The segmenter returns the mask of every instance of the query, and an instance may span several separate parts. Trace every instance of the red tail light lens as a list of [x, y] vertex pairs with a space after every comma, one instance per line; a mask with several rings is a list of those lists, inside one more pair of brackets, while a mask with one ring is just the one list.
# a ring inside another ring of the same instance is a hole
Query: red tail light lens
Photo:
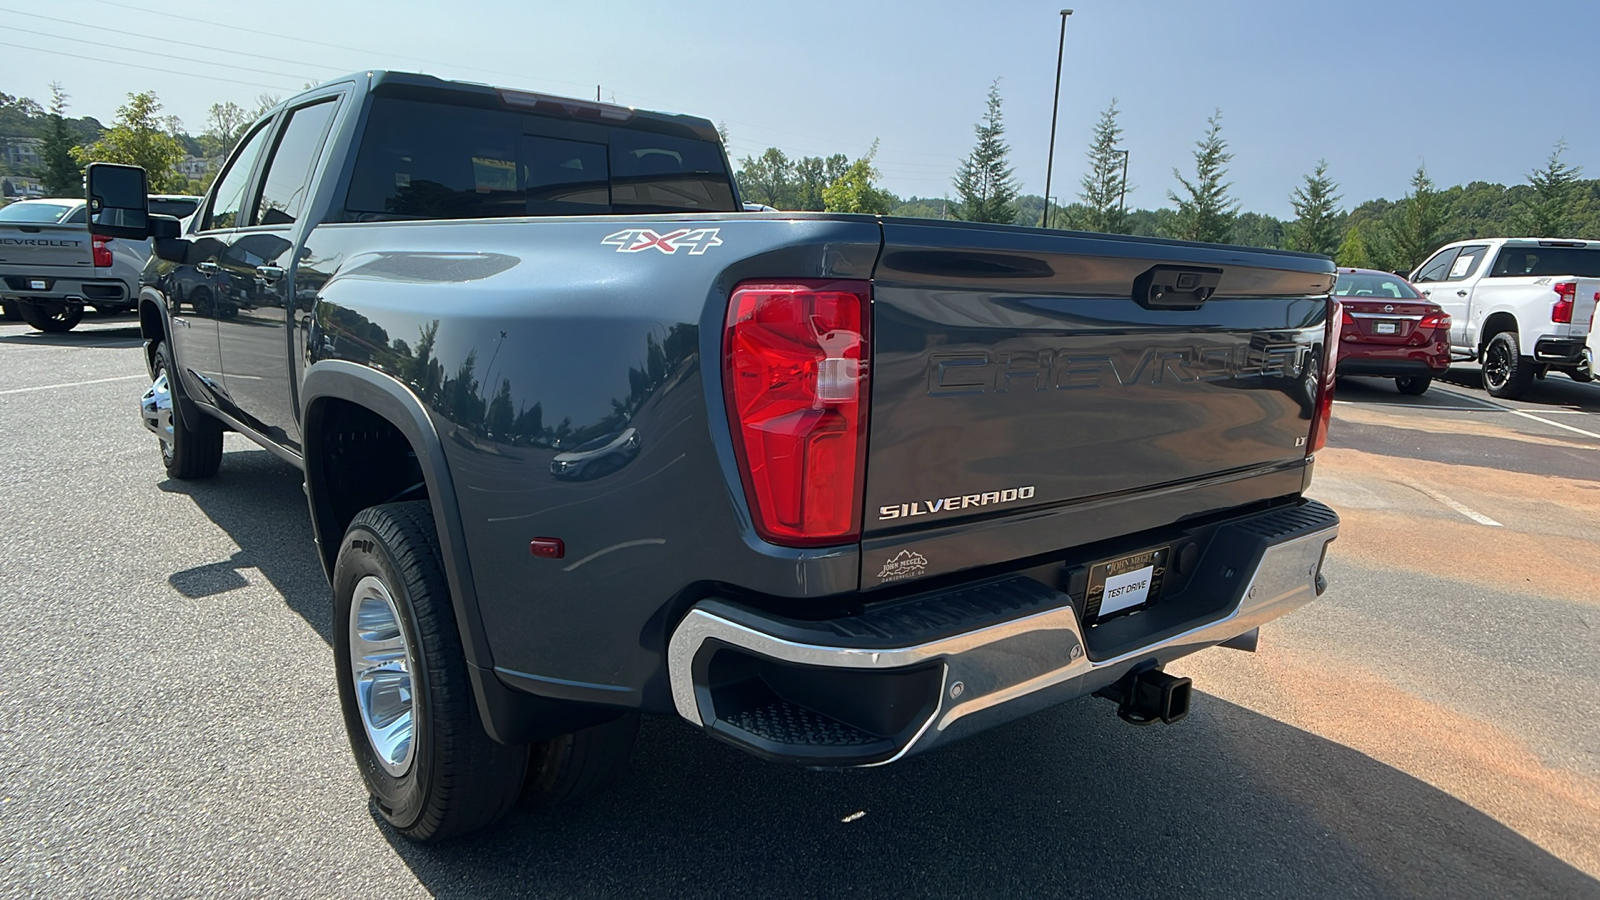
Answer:
[[1427, 315], [1418, 323], [1418, 331], [1437, 330], [1447, 330], [1451, 327], [1452, 319], [1447, 313], [1440, 312]]
[[1325, 446], [1330, 421], [1336, 376], [1338, 349], [1343, 323], [1342, 306], [1338, 301], [1330, 298], [1321, 363], [1321, 371], [1317, 373], [1318, 378], [1311, 429], [1307, 444], [1307, 455], [1313, 454]]
[[863, 498], [868, 398], [870, 283], [862, 281], [789, 281], [781, 283], [745, 283], [736, 287], [731, 297], [724, 338], [726, 399], [743, 486], [759, 535], [769, 542], [791, 546], [814, 546], [849, 542], [859, 537]]
[[1576, 295], [1576, 283], [1569, 282], [1556, 284], [1552, 287], [1559, 297], [1552, 307], [1552, 322], [1560, 324], [1571, 324], [1573, 315]]
[[108, 267], [112, 265], [112, 253], [108, 245], [112, 238], [98, 235], [92, 235], [93, 266], [98, 267]]

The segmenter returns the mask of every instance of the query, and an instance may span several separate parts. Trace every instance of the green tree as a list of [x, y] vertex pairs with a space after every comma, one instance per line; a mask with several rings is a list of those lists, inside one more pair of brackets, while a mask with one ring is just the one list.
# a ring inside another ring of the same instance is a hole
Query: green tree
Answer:
[[82, 167], [74, 157], [72, 151], [76, 145], [69, 134], [64, 116], [68, 97], [58, 81], [50, 84], [51, 100], [49, 111], [49, 129], [44, 137], [40, 152], [41, 166], [39, 177], [46, 195], [56, 197], [82, 196], [84, 187]]
[[117, 119], [98, 141], [86, 147], [75, 148], [73, 152], [78, 163], [109, 162], [141, 166], [146, 170], [152, 191], [180, 190], [188, 181], [176, 171], [185, 154], [182, 143], [170, 132], [175, 120], [158, 118], [161, 105], [154, 92], [129, 93], [127, 103], [118, 109]]
[[745, 157], [740, 163], [740, 168], [736, 176], [742, 198], [748, 202], [759, 203], [781, 209], [792, 209], [795, 201], [795, 174], [793, 164], [781, 150], [770, 146], [759, 158]]
[[251, 113], [232, 101], [211, 105], [207, 115], [207, 127], [200, 140], [203, 155], [216, 158], [225, 158], [234, 148], [246, 128], [253, 120]]
[[842, 176], [851, 164], [847, 156], [843, 154], [835, 154], [826, 158], [818, 157], [802, 157], [794, 163], [793, 172], [794, 209], [820, 211], [826, 208], [824, 191], [827, 186]]
[[1005, 141], [1001, 99], [996, 78], [989, 90], [985, 116], [975, 127], [977, 141], [970, 155], [961, 161], [953, 183], [958, 197], [953, 213], [956, 217], [967, 221], [1012, 224], [1017, 218], [1017, 199], [1020, 192], [1014, 176], [1014, 169], [1008, 165], [1009, 147]]
[[886, 214], [896, 205], [896, 198], [888, 192], [875, 186], [874, 182], [881, 176], [872, 164], [880, 143], [875, 139], [869, 152], [849, 165], [842, 174], [826, 186], [822, 192], [826, 210], [832, 212]]
[[1412, 191], [1391, 215], [1384, 219], [1382, 234], [1385, 239], [1384, 244], [1376, 255], [1385, 268], [1410, 271], [1442, 243], [1445, 214], [1433, 181], [1427, 174], [1425, 166], [1420, 164], [1411, 181]]
[[1564, 138], [1556, 143], [1545, 166], [1528, 174], [1532, 192], [1516, 209], [1514, 228], [1525, 236], [1549, 238], [1571, 236], [1573, 224], [1579, 213], [1584, 199], [1578, 190], [1581, 168], [1567, 165], [1560, 158], [1568, 146]]
[[1234, 156], [1227, 151], [1227, 143], [1221, 136], [1221, 112], [1218, 108], [1207, 121], [1208, 129], [1204, 138], [1197, 142], [1194, 156], [1196, 167], [1195, 181], [1190, 182], [1175, 167], [1173, 171], [1187, 197], [1169, 190], [1169, 199], [1176, 204], [1178, 216], [1175, 237], [1187, 240], [1217, 243], [1225, 243], [1231, 240], [1238, 203], [1228, 194], [1232, 182], [1225, 182], [1227, 164]]
[[1304, 176], [1304, 184], [1295, 188], [1291, 196], [1291, 205], [1297, 217], [1285, 229], [1286, 249], [1332, 256], [1339, 251], [1340, 233], [1336, 206], [1341, 197], [1336, 191], [1338, 186], [1327, 174], [1327, 162], [1320, 159], [1312, 172]]
[[1342, 241], [1336, 251], [1336, 264], [1341, 267], [1374, 268], [1374, 263], [1368, 250], [1361, 224], [1356, 222], [1346, 230]]
[[1087, 231], [1118, 234], [1129, 233], [1123, 204], [1128, 187], [1125, 178], [1125, 152], [1118, 149], [1122, 131], [1117, 121], [1118, 113], [1117, 102], [1114, 97], [1096, 124], [1087, 155], [1090, 169], [1082, 178], [1080, 194], [1082, 211], [1070, 220], [1073, 227]]

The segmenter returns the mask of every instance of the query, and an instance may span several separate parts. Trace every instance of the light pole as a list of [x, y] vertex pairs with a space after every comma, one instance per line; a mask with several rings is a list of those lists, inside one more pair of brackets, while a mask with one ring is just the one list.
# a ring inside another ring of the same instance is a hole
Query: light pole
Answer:
[[1047, 158], [1047, 176], [1044, 195], [1045, 199], [1044, 211], [1041, 227], [1048, 227], [1049, 221], [1048, 216], [1050, 204], [1050, 190], [1053, 171], [1053, 156], [1056, 131], [1062, 63], [1064, 52], [1064, 39], [1067, 20], [1073, 13], [1073, 9], [1063, 9], [1060, 11], [1061, 21], [1060, 36], [1058, 44], [1058, 62], [1055, 81], [1055, 90], [1053, 95], [1052, 118], [1049, 146], [1049, 154]]
[[1119, 210], [1120, 214], [1125, 216], [1126, 211], [1125, 202], [1127, 185], [1128, 163], [1130, 151], [1125, 149], [1113, 151], [1122, 155], [1122, 170], [1119, 197]]

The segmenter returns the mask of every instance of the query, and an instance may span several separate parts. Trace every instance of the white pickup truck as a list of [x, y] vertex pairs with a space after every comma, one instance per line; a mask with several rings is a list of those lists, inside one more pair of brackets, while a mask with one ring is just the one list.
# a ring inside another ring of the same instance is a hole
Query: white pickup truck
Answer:
[[1600, 292], [1600, 241], [1535, 238], [1484, 238], [1456, 242], [1441, 248], [1411, 274], [1409, 280], [1453, 318], [1450, 337], [1453, 353], [1482, 363], [1485, 388], [1492, 397], [1514, 399], [1524, 394], [1534, 379], [1556, 369], [1584, 383], [1593, 379], [1593, 353], [1587, 345]]

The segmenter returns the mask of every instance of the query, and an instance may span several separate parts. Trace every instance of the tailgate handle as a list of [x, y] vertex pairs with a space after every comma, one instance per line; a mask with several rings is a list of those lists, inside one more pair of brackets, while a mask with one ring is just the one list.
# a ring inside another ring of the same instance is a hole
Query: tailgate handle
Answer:
[[1198, 309], [1216, 290], [1224, 270], [1218, 268], [1158, 265], [1141, 274], [1134, 282], [1132, 297], [1135, 302], [1148, 309]]

